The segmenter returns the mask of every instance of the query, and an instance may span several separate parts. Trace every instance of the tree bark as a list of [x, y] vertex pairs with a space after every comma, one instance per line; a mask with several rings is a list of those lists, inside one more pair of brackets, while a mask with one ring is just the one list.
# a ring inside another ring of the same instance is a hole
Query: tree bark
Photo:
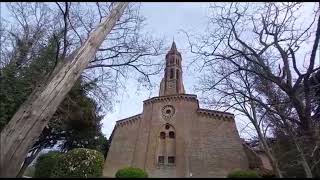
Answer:
[[4, 128], [1, 133], [0, 146], [1, 144], [0, 161], [0, 177], [16, 177], [23, 161], [29, 150], [36, 141], [43, 129], [47, 124], [50, 118], [54, 113], [66, 95], [70, 90], [83, 71], [92, 59], [107, 35], [108, 35], [119, 19], [128, 5], [128, 2], [120, 2], [115, 4], [108, 17], [100, 23], [97, 27], [89, 36], [85, 43], [79, 48], [75, 50], [69, 61], [60, 69], [56, 71], [56, 72], [45, 86], [34, 91], [31, 96], [27, 99]]
[[[252, 100], [253, 99], [250, 99], [250, 104], [253, 114], [253, 120], [252, 122], [257, 132], [258, 136], [258, 137], [262, 143], [264, 149], [273, 169], [275, 173], [278, 178], [283, 178], [283, 176], [280, 170], [279, 165], [277, 160], [273, 155], [272, 151], [265, 139], [265, 138], [261, 132], [259, 125], [257, 124], [258, 122], [257, 114], [256, 113], [256, 109], [254, 104]], [[252, 98], [252, 94], [249, 88], [248, 90], [249, 94], [250, 98], [251, 98]]]
[[261, 141], [267, 156], [275, 173], [278, 178], [283, 178], [283, 176], [279, 167], [279, 165], [277, 159], [274, 157], [270, 147], [269, 146], [260, 131], [258, 131], [258, 134], [259, 138]]
[[17, 176], [18, 177], [22, 177], [24, 173], [27, 168], [33, 161], [41, 151], [43, 149], [41, 148], [37, 149], [36, 148], [35, 152], [31, 152], [33, 153], [29, 156], [31, 157], [26, 157], [20, 170]]
[[313, 176], [311, 169], [311, 168], [308, 163], [304, 153], [295, 136], [292, 132], [290, 128], [289, 130], [290, 127], [286, 128], [288, 129], [289, 133], [292, 138], [297, 150], [300, 155], [301, 159], [301, 164], [305, 172], [306, 177], [308, 178], [312, 178]]

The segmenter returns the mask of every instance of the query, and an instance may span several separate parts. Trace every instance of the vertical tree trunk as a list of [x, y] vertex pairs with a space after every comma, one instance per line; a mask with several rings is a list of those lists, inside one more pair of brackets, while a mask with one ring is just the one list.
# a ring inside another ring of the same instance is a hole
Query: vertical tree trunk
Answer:
[[[270, 147], [269, 146], [265, 139], [265, 138], [261, 132], [260, 128], [258, 124], [258, 120], [256, 112], [256, 109], [254, 104], [252, 100], [253, 99], [250, 99], [250, 105], [252, 110], [253, 116], [253, 120], [252, 122], [257, 132], [259, 140], [262, 142], [263, 147], [270, 162], [274, 172], [277, 177], [282, 178], [283, 176], [280, 170], [278, 162], [276, 158], [274, 157]], [[252, 97], [252, 95], [250, 89], [248, 90], [249, 94], [250, 98], [253, 98]]]
[[291, 138], [292, 139], [295, 146], [300, 156], [301, 160], [301, 164], [304, 170], [305, 174], [307, 178], [312, 178], [313, 176], [310, 166], [303, 151], [303, 150], [300, 145], [297, 139], [296, 140], [296, 135], [294, 134], [292, 129], [290, 125], [289, 125], [284, 117], [281, 117], [282, 121], [283, 121], [285, 130]]
[[70, 90], [83, 71], [92, 59], [105, 38], [108, 35], [119, 19], [128, 5], [128, 2], [120, 2], [115, 4], [108, 17], [100, 23], [97, 27], [89, 36], [85, 43], [73, 53], [73, 55], [70, 60], [60, 69], [52, 77], [46, 85], [41, 89], [35, 90], [27, 100], [19, 109], [1, 132], [0, 146], [1, 150], [0, 155], [0, 177], [16, 177], [23, 161], [29, 150], [35, 142], [65, 96]]
[[258, 135], [261, 141], [265, 151], [266, 151], [266, 154], [268, 158], [271, 163], [271, 165], [274, 171], [276, 176], [279, 178], [283, 178], [283, 176], [280, 170], [278, 162], [276, 158], [274, 157], [272, 152], [271, 149], [267, 143], [265, 139], [262, 135], [261, 132], [258, 132], [259, 135]]
[[305, 172], [305, 174], [307, 178], [312, 178], [313, 176], [311, 169], [303, 151], [298, 142], [295, 136], [292, 132], [290, 128], [291, 127], [286, 128], [288, 129], [289, 133], [292, 138], [297, 150], [300, 155], [301, 159], [301, 164]]

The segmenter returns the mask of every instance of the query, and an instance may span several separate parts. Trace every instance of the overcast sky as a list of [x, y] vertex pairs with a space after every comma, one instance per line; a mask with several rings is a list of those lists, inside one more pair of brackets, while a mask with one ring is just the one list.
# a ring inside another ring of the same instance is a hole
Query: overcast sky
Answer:
[[[156, 3], [150, 3], [144, 2], [141, 7], [141, 14], [147, 18], [146, 20], [147, 26], [144, 28], [155, 36], [164, 37], [165, 39], [166, 46], [170, 47], [174, 38], [178, 49], [182, 54], [183, 77], [186, 93], [191, 94], [195, 93], [193, 87], [196, 75], [194, 69], [188, 69], [187, 64], [191, 61], [192, 55], [189, 51], [186, 37], [179, 30], [192, 31], [197, 30], [201, 31], [205, 29], [208, 3], [167, 3], [162, 2]], [[136, 82], [129, 79], [127, 88], [125, 92], [124, 91], [119, 93], [119, 98], [120, 103], [117, 103], [114, 109], [114, 112], [106, 115], [103, 121], [103, 133], [109, 137], [115, 124], [115, 121], [141, 113], [143, 109], [143, 101], [149, 98], [149, 91], [141, 91], [137, 92], [137, 87]], [[151, 97], [158, 96], [159, 87], [156, 87], [152, 92]], [[164, 74], [163, 72], [158, 75], [158, 85], [160, 81]], [[158, 58], [165, 60], [165, 56]]]
[[[141, 14], [146, 17], [146, 25], [144, 29], [145, 30], [152, 33], [155, 37], [164, 37], [166, 45], [169, 48], [174, 37], [178, 50], [182, 53], [183, 76], [186, 93], [200, 96], [199, 92], [194, 91], [194, 87], [200, 74], [193, 67], [189, 67], [188, 64], [192, 59], [192, 55], [188, 47], [186, 36], [179, 31], [183, 30], [191, 32], [205, 32], [209, 3], [200, 3], [190, 2], [186, 3], [162, 2], [157, 2], [153, 3], [143, 2], [141, 8]], [[113, 112], [107, 114], [103, 120], [103, 126], [102, 130], [105, 135], [109, 137], [114, 127], [116, 121], [125, 118], [141, 113], [143, 106], [143, 101], [147, 99], [158, 95], [159, 87], [152, 90], [150, 96], [150, 92], [145, 90], [141, 91], [137, 91], [137, 86], [136, 82], [129, 78], [126, 83], [127, 86], [125, 90], [119, 92], [117, 99], [118, 103], [115, 104]], [[239, 132], [245, 124], [240, 118], [236, 116], [236, 122]], [[1, 16], [3, 17], [8, 16], [4, 3], [1, 3]], [[158, 84], [163, 76], [163, 71], [155, 78]], [[311, 12], [312, 8], [306, 10], [306, 13], [302, 13], [303, 16], [307, 16], [307, 12]], [[164, 61], [166, 57], [159, 57]], [[246, 136], [246, 135], [240, 132], [241, 136]]]
[[[147, 18], [147, 26], [144, 28], [154, 33], [153, 35], [166, 38], [165, 42], [168, 47], [171, 45], [173, 36], [179, 50], [182, 54], [183, 76], [186, 93], [191, 94], [197, 94], [199, 99], [200, 93], [194, 90], [194, 86], [197, 82], [197, 78], [200, 76], [199, 72], [192, 68], [195, 67], [187, 68], [188, 63], [192, 60], [192, 55], [188, 46], [186, 36], [179, 31], [182, 29], [191, 32], [196, 32], [201, 33], [205, 32], [207, 21], [208, 9], [209, 3], [202, 2], [198, 3], [193, 2], [183, 3], [164, 2], [150, 3], [144, 2], [146, 3], [142, 3], [141, 14]], [[143, 101], [150, 98], [149, 92], [143, 91], [137, 94], [136, 90], [137, 88], [133, 81], [128, 80], [128, 88], [124, 93], [120, 93], [120, 98], [119, 96], [120, 103], [116, 104], [113, 113], [109, 114], [104, 118], [103, 125], [103, 132], [109, 137], [115, 124], [115, 121], [141, 113], [143, 105]], [[307, 6], [301, 7], [301, 17], [306, 20], [309, 20], [315, 3], [306, 3]], [[241, 131], [246, 126], [247, 122], [239, 116], [235, 118], [238, 131]], [[240, 136], [248, 138], [255, 136], [248, 128], [244, 131], [240, 132]], [[152, 91], [151, 97], [158, 96], [159, 87]], [[162, 72], [158, 77], [158, 85], [163, 76]], [[304, 63], [308, 64], [310, 62], [300, 61], [297, 63], [302, 65]], [[320, 64], [320, 60], [318, 57], [316, 64]], [[300, 50], [301, 56], [304, 55], [304, 51]], [[305, 59], [305, 57], [300, 58], [300, 60]], [[160, 58], [164, 60], [164, 57], [158, 57]], [[304, 48], [309, 50], [312, 48]], [[300, 56], [298, 53], [298, 59]]]

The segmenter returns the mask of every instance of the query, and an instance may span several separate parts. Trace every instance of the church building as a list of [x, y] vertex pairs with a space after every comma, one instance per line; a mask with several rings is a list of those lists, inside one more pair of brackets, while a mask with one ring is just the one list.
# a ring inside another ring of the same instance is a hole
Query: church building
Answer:
[[200, 108], [197, 96], [193, 94], [187, 94], [184, 89], [182, 71], [182, 57], [176, 46], [174, 41], [171, 47], [165, 58], [166, 64], [165, 73], [160, 85], [159, 96], [148, 99], [143, 102], [143, 113], [117, 121], [110, 138], [111, 143], [104, 167], [103, 174], [104, 177], [115, 177], [115, 173], [120, 169], [126, 167], [137, 167], [145, 170], [150, 177], [226, 177], [228, 173], [235, 169], [249, 169], [249, 161], [238, 133], [234, 119], [234, 115], [230, 113]]

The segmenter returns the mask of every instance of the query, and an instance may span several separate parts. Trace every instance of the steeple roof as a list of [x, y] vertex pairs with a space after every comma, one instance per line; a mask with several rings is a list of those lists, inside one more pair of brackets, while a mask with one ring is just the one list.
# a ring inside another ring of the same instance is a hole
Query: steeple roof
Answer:
[[177, 50], [176, 44], [174, 40], [173, 41], [171, 47], [166, 56], [167, 59], [167, 56], [175, 54], [176, 55], [181, 56], [180, 52]]
[[177, 51], [176, 45], [174, 41], [174, 39], [170, 50], [173, 51]]

